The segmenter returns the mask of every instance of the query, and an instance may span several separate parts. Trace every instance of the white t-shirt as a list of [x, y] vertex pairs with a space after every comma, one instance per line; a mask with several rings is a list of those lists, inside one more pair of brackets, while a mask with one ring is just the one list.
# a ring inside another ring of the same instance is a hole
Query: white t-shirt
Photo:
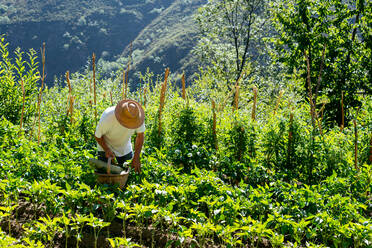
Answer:
[[[114, 154], [119, 157], [126, 155], [132, 151], [131, 136], [135, 133], [143, 133], [145, 130], [145, 122], [139, 128], [135, 129], [129, 129], [121, 125], [118, 121], [115, 116], [115, 106], [108, 108], [104, 111], [96, 128], [95, 135], [97, 138], [101, 138], [104, 135], [105, 142]], [[104, 151], [102, 147], [98, 143], [97, 145], [98, 151]]]

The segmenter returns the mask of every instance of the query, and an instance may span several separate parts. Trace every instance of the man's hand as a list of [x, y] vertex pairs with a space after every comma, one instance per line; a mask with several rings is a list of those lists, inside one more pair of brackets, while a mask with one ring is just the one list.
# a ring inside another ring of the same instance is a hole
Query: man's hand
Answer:
[[95, 136], [95, 138], [98, 144], [102, 147], [105, 152], [105, 156], [108, 158], [112, 157], [110, 158], [114, 159], [115, 157], [115, 155], [107, 145], [105, 141], [104, 136], [103, 136], [100, 138], [99, 138]]
[[115, 158], [115, 154], [109, 149], [108, 148], [105, 152], [105, 156], [108, 158], [112, 158], [113, 160]]
[[134, 168], [137, 173], [141, 173], [141, 165], [140, 158], [138, 156], [134, 156], [132, 160], [132, 167], [134, 167]]

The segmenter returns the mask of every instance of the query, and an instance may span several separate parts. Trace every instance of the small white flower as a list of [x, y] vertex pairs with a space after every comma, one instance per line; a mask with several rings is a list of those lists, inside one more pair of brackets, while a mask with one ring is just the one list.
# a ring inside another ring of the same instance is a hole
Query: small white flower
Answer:
[[188, 153], [187, 155], [190, 159], [192, 157], [192, 153]]
[[200, 156], [200, 152], [197, 152], [197, 155]]
[[177, 149], [176, 148], [175, 153], [179, 154], [181, 152], [179, 151], [181, 150]]
[[198, 147], [196, 145], [192, 145], [192, 149], [196, 149]]

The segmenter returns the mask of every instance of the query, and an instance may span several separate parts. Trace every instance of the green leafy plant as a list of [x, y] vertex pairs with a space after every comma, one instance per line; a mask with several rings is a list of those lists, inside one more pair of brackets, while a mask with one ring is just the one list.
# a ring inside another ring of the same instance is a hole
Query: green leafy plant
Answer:
[[87, 220], [86, 221], [86, 225], [90, 226], [93, 228], [94, 238], [95, 239], [94, 246], [95, 248], [97, 247], [97, 243], [98, 237], [99, 234], [102, 229], [102, 228], [106, 227], [110, 225], [110, 223], [106, 222], [103, 221], [103, 220], [96, 217], [91, 213], [90, 214]]

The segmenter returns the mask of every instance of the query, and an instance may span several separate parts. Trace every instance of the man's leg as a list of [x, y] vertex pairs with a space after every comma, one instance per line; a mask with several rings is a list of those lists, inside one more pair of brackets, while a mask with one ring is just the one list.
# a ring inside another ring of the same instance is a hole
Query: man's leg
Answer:
[[[104, 151], [98, 151], [98, 154], [97, 155], [99, 160], [100, 160], [106, 163], [108, 162], [108, 159], [107, 159]], [[95, 172], [103, 174], [106, 174], [107, 173], [106, 169], [102, 168], [98, 169], [96, 168]]]
[[[120, 157], [116, 157], [116, 162], [117, 160], [118, 165], [125, 169], [127, 169], [128, 168], [124, 168], [124, 163], [129, 160], [132, 159], [133, 155], [133, 153], [131, 152], [125, 155]], [[101, 151], [98, 151], [98, 159], [102, 161], [107, 163], [108, 159], [106, 157], [105, 152]], [[102, 173], [105, 173], [103, 170], [102, 171]], [[101, 171], [99, 171], [100, 172], [101, 174]]]
[[126, 169], [128, 168], [125, 168], [124, 163], [129, 160], [132, 159], [133, 155], [133, 153], [131, 152], [121, 157], [117, 157], [116, 159], [118, 163], [118, 165], [122, 167], [122, 168]]
[[98, 151], [98, 159], [102, 161], [107, 163], [108, 159], [107, 158], [104, 151]]

